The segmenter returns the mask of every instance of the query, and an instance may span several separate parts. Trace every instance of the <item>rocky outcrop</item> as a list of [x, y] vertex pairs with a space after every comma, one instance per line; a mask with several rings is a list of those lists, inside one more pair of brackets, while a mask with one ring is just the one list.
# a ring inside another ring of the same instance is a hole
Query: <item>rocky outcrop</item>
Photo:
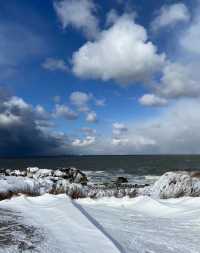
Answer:
[[91, 184], [87, 185], [88, 181], [87, 177], [84, 173], [79, 170], [75, 168], [65, 168], [53, 170], [47, 169], [40, 169], [36, 167], [30, 167], [25, 170], [7, 170], [1, 174], [0, 181], [0, 199], [10, 198], [14, 195], [25, 194], [30, 196], [34, 196], [41, 195], [45, 193], [58, 194], [65, 193], [74, 199], [86, 197], [95, 198], [105, 197], [109, 197], [113, 196], [119, 198], [126, 196], [132, 197], [136, 197], [139, 185], [133, 185], [124, 183], [127, 182], [126, 178], [119, 177], [115, 183], [111, 182], [105, 185], [97, 185]]
[[54, 170], [46, 169], [40, 169], [36, 167], [30, 167], [25, 170], [1, 170], [0, 181], [0, 200], [12, 197], [14, 195], [25, 194], [31, 196], [36, 196], [41, 195], [45, 193], [49, 193], [56, 194], [66, 193], [67, 190], [72, 183], [76, 183], [80, 185], [80, 189], [83, 185], [87, 185], [87, 179], [86, 175], [79, 170], [72, 168], [66, 168]]
[[72, 183], [74, 184], [68, 185], [68, 186], [66, 190], [67, 195], [68, 195], [73, 199], [89, 197], [89, 198], [96, 199], [104, 197], [112, 197], [121, 198], [127, 196], [128, 196], [131, 198], [136, 197], [137, 195], [137, 189], [132, 187], [133, 188], [119, 188], [115, 187], [111, 188], [105, 188], [89, 185], [91, 186], [81, 186], [83, 185]]
[[112, 197], [121, 198], [127, 196], [131, 198], [141, 195], [147, 195], [156, 198], [166, 199], [167, 198], [176, 198], [184, 196], [200, 197], [200, 172], [185, 172], [181, 171], [173, 172], [167, 172], [156, 181], [154, 185], [128, 184], [127, 179], [123, 177], [119, 177], [115, 180], [104, 184], [96, 184], [88, 183], [88, 180], [85, 174], [76, 168], [65, 168], [52, 170], [48, 169], [40, 169], [36, 167], [32, 167], [25, 170], [12, 170], [0, 171], [0, 200], [10, 198], [14, 195], [25, 194], [31, 196], [37, 196], [45, 193], [56, 194], [66, 193], [68, 195], [73, 199], [89, 197], [95, 199], [103, 197]]

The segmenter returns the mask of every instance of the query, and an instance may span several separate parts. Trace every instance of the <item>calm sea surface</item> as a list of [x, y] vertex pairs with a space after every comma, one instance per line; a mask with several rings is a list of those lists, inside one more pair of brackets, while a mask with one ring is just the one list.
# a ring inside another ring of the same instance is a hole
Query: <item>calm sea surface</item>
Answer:
[[0, 158], [0, 168], [12, 168], [10, 169], [19, 168], [25, 168], [31, 166], [36, 166], [42, 168], [50, 168], [52, 169], [62, 167], [66, 167], [73, 166], [82, 170], [102, 171], [106, 171], [110, 173], [114, 173], [122, 169], [126, 173], [137, 175], [160, 175], [167, 171], [172, 170], [200, 170], [200, 155], [158, 155], [137, 155], [133, 156], [75, 156], [53, 157], [24, 158]]

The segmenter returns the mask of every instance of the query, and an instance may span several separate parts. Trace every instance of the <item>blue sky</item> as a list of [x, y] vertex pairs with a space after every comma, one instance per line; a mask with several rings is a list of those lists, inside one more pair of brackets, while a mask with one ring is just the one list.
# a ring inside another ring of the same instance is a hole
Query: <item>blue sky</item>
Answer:
[[200, 124], [198, 116], [200, 106], [199, 97], [200, 93], [199, 74], [200, 51], [198, 43], [200, 36], [200, 19], [198, 15], [200, 8], [199, 0], [190, 1], [138, 0], [131, 1], [119, 0], [104, 1], [86, 0], [49, 0], [45, 1], [35, 0], [9, 0], [0, 2], [0, 140], [0, 156], [79, 154], [121, 154], [200, 153], [200, 135], [198, 131]]

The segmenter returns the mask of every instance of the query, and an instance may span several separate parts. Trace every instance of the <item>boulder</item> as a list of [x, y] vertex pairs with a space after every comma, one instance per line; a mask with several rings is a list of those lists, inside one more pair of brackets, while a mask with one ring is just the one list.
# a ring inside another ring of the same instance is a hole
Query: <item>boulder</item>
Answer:
[[70, 168], [69, 170], [69, 174], [70, 182], [73, 183], [79, 184], [86, 185], [88, 181], [87, 177], [84, 173], [79, 170], [74, 168]]
[[176, 198], [186, 196], [194, 196], [192, 197], [200, 196], [200, 178], [192, 176], [192, 173], [191, 173], [184, 171], [179, 171], [177, 172], [168, 172], [161, 176], [159, 180], [155, 182], [155, 184], [151, 187], [150, 194], [151, 196], [163, 199], [174, 198]]
[[28, 167], [27, 170], [27, 177], [32, 178], [33, 176], [39, 169], [38, 167]]
[[52, 170], [48, 169], [39, 169], [34, 175], [35, 178], [41, 178], [48, 177], [52, 176], [53, 172]]
[[115, 184], [119, 184], [117, 185], [124, 183], [128, 183], [128, 179], [124, 177], [119, 177], [115, 180]]
[[66, 172], [60, 170], [57, 170], [53, 171], [53, 176], [55, 177], [64, 178], [66, 176]]

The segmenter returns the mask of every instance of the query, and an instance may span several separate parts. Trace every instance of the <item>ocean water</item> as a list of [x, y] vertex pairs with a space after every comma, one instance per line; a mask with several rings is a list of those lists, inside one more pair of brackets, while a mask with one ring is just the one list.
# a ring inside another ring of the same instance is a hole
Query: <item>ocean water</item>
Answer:
[[161, 175], [168, 171], [179, 170], [200, 170], [200, 155], [151, 155], [113, 156], [107, 155], [109, 156], [71, 156], [49, 157], [20, 158], [0, 158], [0, 168], [19, 169], [35, 166], [42, 168], [54, 169], [64, 167], [68, 167], [72, 166], [77, 168], [85, 172], [90, 182], [95, 183], [106, 183], [116, 179], [116, 177], [120, 176], [124, 176], [128, 179], [129, 183], [138, 184], [151, 184], [155, 182], [158, 178]]
[[71, 156], [49, 157], [20, 158], [0, 158], [0, 168], [10, 169], [25, 168], [32, 166], [36, 166], [42, 168], [47, 168], [52, 169], [62, 167], [68, 167], [72, 166], [77, 168], [81, 170], [91, 171], [106, 171], [112, 173], [118, 172], [120, 170], [130, 174], [137, 175], [161, 175], [167, 171], [172, 170], [200, 170], [200, 155], [138, 155], [116, 156], [109, 156]]

